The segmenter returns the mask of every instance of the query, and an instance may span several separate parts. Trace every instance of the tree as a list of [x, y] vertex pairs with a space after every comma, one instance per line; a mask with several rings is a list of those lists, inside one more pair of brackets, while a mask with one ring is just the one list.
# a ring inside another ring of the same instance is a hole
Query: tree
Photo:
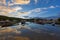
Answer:
[[60, 18], [58, 18], [59, 23], [60, 22]]

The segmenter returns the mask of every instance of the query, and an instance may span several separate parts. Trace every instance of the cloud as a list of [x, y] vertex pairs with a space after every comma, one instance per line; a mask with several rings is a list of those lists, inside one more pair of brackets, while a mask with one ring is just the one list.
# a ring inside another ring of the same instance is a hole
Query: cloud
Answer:
[[29, 11], [28, 13], [30, 13], [34, 12], [38, 13], [42, 11], [41, 8], [36, 8], [34, 9]]
[[60, 8], [60, 6], [57, 5], [55, 6]]
[[16, 10], [14, 11], [22, 10], [23, 8], [18, 6], [12, 9]]
[[36, 5], [38, 1], [38, 0], [34, 0], [35, 2]]
[[55, 6], [51, 6], [48, 8], [57, 8]]
[[[21, 10], [24, 9], [21, 7], [20, 6], [13, 7], [14, 8], [6, 7], [6, 6], [0, 6], [0, 15], [9, 16], [9, 17], [19, 17], [18, 15], [20, 15], [16, 13], [18, 10]], [[14, 15], [13, 12], [14, 12]], [[11, 13], [11, 14], [10, 14]], [[16, 14], [15, 13], [16, 13]], [[16, 16], [17, 15], [17, 16]]]
[[10, 0], [14, 2], [14, 4], [29, 4], [30, 2], [30, 0]]
[[[19, 17], [20, 16], [23, 16], [28, 14], [28, 12], [18, 12]], [[19, 14], [20, 14], [20, 15], [19, 16]]]
[[6, 14], [1, 14], [3, 15], [11, 17], [22, 18], [24, 17], [22, 16], [25, 16], [29, 13], [27, 12], [12, 12], [7, 14], [5, 15]]
[[0, 3], [6, 4], [6, 0], [0, 0]]
[[32, 11], [37, 12], [43, 11], [39, 8], [37, 8]]
[[4, 11], [9, 13], [10, 12], [14, 12], [20, 10], [24, 9], [23, 8], [19, 6], [17, 6], [12, 8], [4, 6], [0, 6], [0, 11]]
[[36, 8], [29, 11], [27, 12], [30, 13], [34, 12], [38, 13], [43, 12], [41, 11], [49, 9], [45, 7], [43, 8]]
[[20, 15], [18, 16], [24, 17], [22, 16], [27, 16], [32, 13], [34, 12], [35, 13], [40, 13], [42, 10], [40, 8], [36, 8], [31, 10], [30, 10], [26, 12], [19, 12]]
[[[19, 6], [15, 6], [11, 8], [9, 6], [7, 7], [6, 6], [0, 6], [0, 15], [10, 16], [9, 17], [19, 17], [20, 18], [20, 17], [23, 18], [23, 16], [26, 16], [33, 13], [37, 14], [36, 13], [39, 13], [40, 14], [41, 13], [42, 14], [42, 13], [46, 13], [47, 11], [44, 10], [50, 9], [49, 8], [56, 8], [57, 6], [43, 7], [43, 8], [36, 8], [25, 12], [18, 12], [18, 10], [22, 10], [23, 8]], [[44, 11], [45, 11], [45, 12]]]
[[26, 12], [23, 13], [26, 15], [28, 15], [34, 12], [34, 13], [38, 13], [43, 12], [41, 11], [48, 9], [46, 8], [36, 8], [31, 10], [30, 10]]
[[0, 6], [0, 11], [10, 12], [15, 11], [13, 10], [8, 7], [4, 6]]
[[24, 18], [24, 16], [27, 16], [31, 14], [32, 16], [32, 13], [38, 14], [42, 13], [40, 14], [45, 13], [48, 11], [43, 12], [45, 11], [42, 10], [47, 10], [48, 8], [43, 7], [45, 8], [37, 8], [24, 12], [18, 12], [18, 10], [22, 10], [24, 8], [17, 6], [12, 8], [7, 7], [9, 8], [3, 7], [4, 12], [3, 10], [0, 15], [3, 15], [11, 17]]
[[15, 12], [14, 14], [12, 13], [8, 15], [11, 15], [13, 17], [24, 18], [23, 16], [26, 16], [32, 13], [33, 12], [37, 13], [41, 12], [41, 9], [39, 8], [35, 8], [37, 9], [30, 10], [26, 12]]
[[52, 4], [52, 6], [41, 8], [42, 9], [46, 10], [50, 8], [57, 8], [58, 7], [59, 9], [60, 6], [56, 6], [58, 5], [54, 6]]
[[45, 10], [49, 8], [43, 7], [45, 8], [40, 8]]
[[[5, 28], [1, 28], [0, 32], [2, 35], [2, 31], [4, 33], [8, 32], [6, 33], [12, 33], [21, 34], [21, 31], [19, 31], [15, 28], [7, 27], [3, 27]], [[18, 26], [18, 28], [19, 28], [19, 27]], [[3, 31], [3, 29], [4, 29], [4, 30]]]
[[26, 12], [21, 12], [21, 14], [26, 15], [24, 16], [31, 14], [33, 12], [37, 13], [41, 12], [41, 9], [39, 8], [35, 8], [37, 9], [33, 9]]
[[60, 8], [60, 6], [56, 5], [56, 6], [51, 5], [53, 6], [48, 7], [48, 9], [51, 8]]
[[12, 1], [8, 1], [8, 6], [19, 5], [26, 5], [30, 3], [30, 0], [10, 0]]

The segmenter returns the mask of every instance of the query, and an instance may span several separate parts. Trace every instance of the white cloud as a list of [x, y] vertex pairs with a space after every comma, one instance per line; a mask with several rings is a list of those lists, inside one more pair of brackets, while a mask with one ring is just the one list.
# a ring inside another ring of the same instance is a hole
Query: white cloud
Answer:
[[43, 11], [39, 8], [37, 8], [32, 11], [36, 12], [40, 12]]
[[44, 11], [40, 12], [40, 14], [49, 12], [47, 11]]
[[30, 11], [26, 12], [25, 11], [26, 15], [28, 15], [33, 12], [38, 13], [40, 13], [42, 10], [40, 8], [35, 8], [37, 9], [28, 10]]
[[38, 13], [42, 11], [41, 8], [36, 8], [34, 9], [29, 11], [29, 13], [35, 12]]
[[26, 16], [32, 13], [33, 12], [37, 13], [41, 12], [41, 9], [39, 8], [35, 8], [37, 9], [30, 10], [26, 12], [17, 12], [16, 14], [12, 14], [16, 17], [23, 18], [23, 16]]
[[34, 0], [35, 2], [36, 5], [38, 1], [38, 0]]
[[22, 7], [14, 7], [16, 8], [12, 8], [17, 11], [19, 10], [22, 10]]
[[60, 8], [60, 6], [56, 5], [56, 6], [51, 5], [53, 6], [48, 7], [51, 8]]
[[34, 12], [34, 13], [38, 13], [43, 12], [41, 11], [48, 9], [46, 8], [36, 8], [31, 10], [30, 9], [27, 13], [26, 11], [26, 15], [28, 15]]
[[44, 7], [44, 8], [41, 9], [45, 9], [45, 10], [49, 8]]
[[48, 8], [57, 8], [55, 6], [51, 6]]
[[11, 0], [11, 2], [14, 2], [16, 0]]
[[8, 2], [8, 6], [10, 6], [14, 5], [12, 2], [11, 4], [9, 0]]

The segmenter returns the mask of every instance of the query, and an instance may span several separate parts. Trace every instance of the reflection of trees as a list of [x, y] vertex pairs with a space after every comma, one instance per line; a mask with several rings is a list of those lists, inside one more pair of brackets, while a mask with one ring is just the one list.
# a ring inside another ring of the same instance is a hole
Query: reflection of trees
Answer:
[[60, 26], [60, 18], [58, 18], [55, 23], [55, 24], [59, 24]]
[[0, 26], [4, 27], [11, 26], [17, 23], [19, 23], [21, 19], [20, 18], [16, 18], [12, 17], [2, 16], [0, 14]]
[[50, 21], [53, 21], [53, 19], [50, 19]]

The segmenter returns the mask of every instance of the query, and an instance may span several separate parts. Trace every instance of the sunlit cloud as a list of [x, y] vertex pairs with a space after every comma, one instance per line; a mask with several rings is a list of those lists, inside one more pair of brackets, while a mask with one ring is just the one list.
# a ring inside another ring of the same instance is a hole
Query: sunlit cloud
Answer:
[[[12, 29], [11, 27], [3, 27], [5, 28], [1, 28], [0, 33], [6, 33], [7, 32], [8, 33], [16, 31], [16, 29]], [[4, 29], [4, 30], [3, 31], [3, 29]]]
[[6, 4], [6, 0], [0, 0], [0, 3]]
[[30, 2], [30, 0], [16, 0], [16, 3], [19, 4], [29, 4]]
[[[33, 12], [37, 14], [37, 13], [40, 14], [48, 12], [46, 11], [42, 11], [42, 9], [38, 8], [25, 12], [16, 12], [12, 13], [14, 12], [8, 13], [7, 14], [4, 12], [1, 14], [4, 15], [11, 17], [23, 18], [25, 17], [23, 16], [28, 16], [30, 13], [32, 15]], [[39, 10], [41, 11], [38, 11]]]
[[0, 6], [0, 11], [3, 11], [4, 13], [4, 11], [8, 13], [9, 12], [15, 11], [14, 10], [8, 7], [4, 6]]
[[23, 8], [18, 6], [12, 9], [16, 10], [14, 11], [22, 10]]
[[[6, 6], [0, 6], [0, 15], [9, 16], [9, 17], [16, 17], [17, 14], [17, 17], [20, 17], [18, 16], [20, 14], [16, 13], [18, 10], [22, 10], [23, 8], [19, 6], [13, 7], [14, 8], [6, 7]], [[14, 11], [14, 14], [13, 14]], [[10, 14], [10, 13], [12, 13]], [[15, 13], [16, 13], [16, 14]]]
[[22, 12], [21, 14], [25, 15], [25, 16], [30, 14], [34, 12], [35, 13], [39, 13], [46, 9], [47, 8], [36, 8], [31, 10], [30, 10], [26, 12]]
[[19, 12], [17, 13], [20, 17], [27, 16], [32, 13], [34, 12], [35, 13], [40, 13], [42, 10], [39, 8], [35, 8], [37, 9], [33, 9], [26, 12]]
[[[19, 5], [25, 5], [30, 3], [30, 0], [10, 0], [12, 1], [8, 1], [8, 6]], [[11, 2], [12, 2], [12, 3], [11, 4]]]
[[16, 14], [21, 14], [19, 16], [23, 18], [23, 16], [27, 16], [32, 13], [34, 12], [35, 13], [39, 13], [43, 10], [40, 8], [37, 8], [30, 10], [26, 12], [20, 12]]
[[[28, 15], [28, 12], [16, 12], [18, 11], [15, 12], [7, 13], [6, 16], [11, 17], [22, 18], [24, 17], [22, 16]], [[6, 14], [1, 14], [4, 15]]]
[[30, 2], [30, 0], [10, 0], [15, 4], [29, 4]]
[[29, 14], [28, 12], [17, 12], [17, 16], [23, 18], [23, 16], [25, 16]]
[[[1, 28], [0, 33], [1, 34], [6, 33], [10, 33], [21, 34], [21, 31], [19, 31], [15, 28], [9, 27], [3, 27], [5, 28]], [[4, 30], [3, 31], [3, 29], [4, 29]]]

